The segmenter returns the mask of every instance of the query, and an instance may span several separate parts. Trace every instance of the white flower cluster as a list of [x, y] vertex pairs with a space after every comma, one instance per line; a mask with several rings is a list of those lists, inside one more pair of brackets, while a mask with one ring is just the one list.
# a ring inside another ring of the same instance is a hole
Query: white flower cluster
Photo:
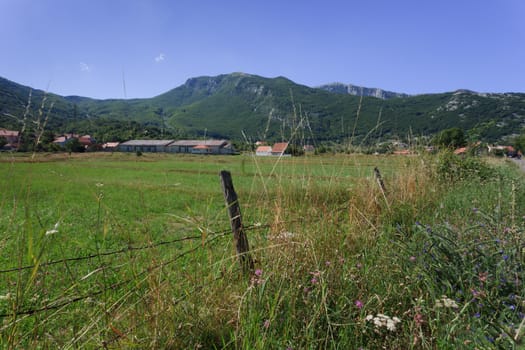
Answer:
[[58, 222], [54, 225], [53, 229], [49, 230], [48, 229], [45, 233], [46, 236], [51, 235], [57, 233], [58, 233], [59, 222]]
[[0, 300], [10, 300], [12, 297], [11, 293], [7, 293], [6, 295], [0, 295]]
[[453, 300], [444, 295], [443, 295], [441, 299], [437, 299], [435, 305], [436, 307], [440, 308], [444, 307], [445, 308], [451, 308], [455, 309], [459, 307], [457, 303]]
[[366, 321], [371, 322], [373, 323], [376, 329], [379, 329], [383, 327], [392, 332], [396, 331], [396, 325], [402, 321], [399, 318], [395, 317], [390, 317], [386, 315], [382, 314], [377, 314], [376, 316], [372, 315], [368, 315], [365, 319]]

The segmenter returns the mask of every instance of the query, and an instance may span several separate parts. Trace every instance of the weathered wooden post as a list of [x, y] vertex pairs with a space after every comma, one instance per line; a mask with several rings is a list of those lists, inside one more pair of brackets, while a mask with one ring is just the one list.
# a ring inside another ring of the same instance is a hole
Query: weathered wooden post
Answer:
[[390, 206], [388, 202], [388, 200], [386, 196], [387, 191], [380, 173], [379, 169], [376, 167], [374, 167], [374, 175], [377, 182], [380, 188], [384, 199], [388, 209], [390, 210]]
[[387, 192], [383, 181], [382, 178], [381, 174], [378, 168], [376, 166], [374, 169], [374, 174], [377, 182], [380, 187], [380, 188], [384, 195]]
[[228, 212], [232, 231], [237, 254], [239, 258], [241, 266], [245, 272], [253, 270], [254, 266], [253, 260], [249, 252], [249, 247], [247, 237], [244, 231], [244, 228], [242, 224], [242, 220], [240, 208], [236, 192], [235, 192], [230, 172], [224, 170], [220, 172], [221, 183]]

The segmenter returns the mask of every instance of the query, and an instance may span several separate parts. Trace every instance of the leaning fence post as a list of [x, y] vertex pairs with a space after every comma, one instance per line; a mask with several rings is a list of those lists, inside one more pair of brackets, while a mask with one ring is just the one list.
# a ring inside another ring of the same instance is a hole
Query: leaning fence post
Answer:
[[383, 181], [382, 178], [381, 174], [378, 168], [376, 167], [374, 167], [374, 174], [377, 182], [380, 188], [384, 195], [387, 192]]
[[390, 209], [390, 206], [387, 199], [386, 195], [387, 191], [385, 186], [380, 172], [378, 168], [376, 167], [374, 167], [374, 175], [377, 182], [379, 186], [383, 196], [388, 209]]
[[236, 193], [234, 189], [230, 171], [223, 170], [220, 173], [221, 182], [230, 222], [237, 254], [238, 254], [241, 266], [245, 272], [254, 269], [254, 263], [249, 252], [249, 247], [247, 237], [244, 231], [241, 214], [240, 207]]

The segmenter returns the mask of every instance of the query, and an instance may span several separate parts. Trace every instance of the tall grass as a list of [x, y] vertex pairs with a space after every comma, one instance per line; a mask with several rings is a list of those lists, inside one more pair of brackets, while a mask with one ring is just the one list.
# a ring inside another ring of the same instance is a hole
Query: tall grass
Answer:
[[[2, 267], [33, 265], [31, 269], [10, 272], [0, 284], [0, 313], [7, 315], [0, 326], [0, 342], [7, 348], [47, 347], [166, 348], [224, 348], [285, 349], [322, 348], [345, 349], [407, 348], [518, 347], [522, 337], [522, 218], [523, 200], [521, 175], [507, 165], [490, 166], [477, 160], [461, 160], [451, 155], [400, 158], [371, 156], [302, 157], [289, 159], [215, 158], [144, 155], [140, 158], [119, 154], [67, 159], [51, 163], [0, 163], [3, 172], [46, 175], [1, 180], [11, 191], [3, 195], [0, 208], [5, 215], [1, 222]], [[217, 174], [223, 168], [231, 169], [241, 208], [257, 270], [251, 276], [242, 275], [229, 236], [218, 234], [229, 228]], [[108, 256], [99, 256], [82, 263], [66, 262], [48, 267], [45, 261], [105, 252], [125, 246], [138, 246], [195, 234], [201, 238]], [[388, 191], [383, 194], [371, 171], [376, 165], [380, 168]], [[21, 311], [41, 308], [47, 304], [58, 307], [30, 315], [16, 315]], [[67, 303], [78, 297], [86, 297], [78, 302]]]

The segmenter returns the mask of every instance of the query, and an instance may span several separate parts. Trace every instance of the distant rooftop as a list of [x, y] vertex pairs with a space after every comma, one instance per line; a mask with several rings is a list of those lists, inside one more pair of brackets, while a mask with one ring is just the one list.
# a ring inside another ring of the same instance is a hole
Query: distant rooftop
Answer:
[[166, 146], [174, 142], [174, 140], [132, 140], [121, 143], [121, 145], [126, 146]]
[[229, 142], [225, 140], [179, 140], [174, 142], [169, 146], [192, 146], [192, 147], [200, 145], [213, 146], [221, 146]]

